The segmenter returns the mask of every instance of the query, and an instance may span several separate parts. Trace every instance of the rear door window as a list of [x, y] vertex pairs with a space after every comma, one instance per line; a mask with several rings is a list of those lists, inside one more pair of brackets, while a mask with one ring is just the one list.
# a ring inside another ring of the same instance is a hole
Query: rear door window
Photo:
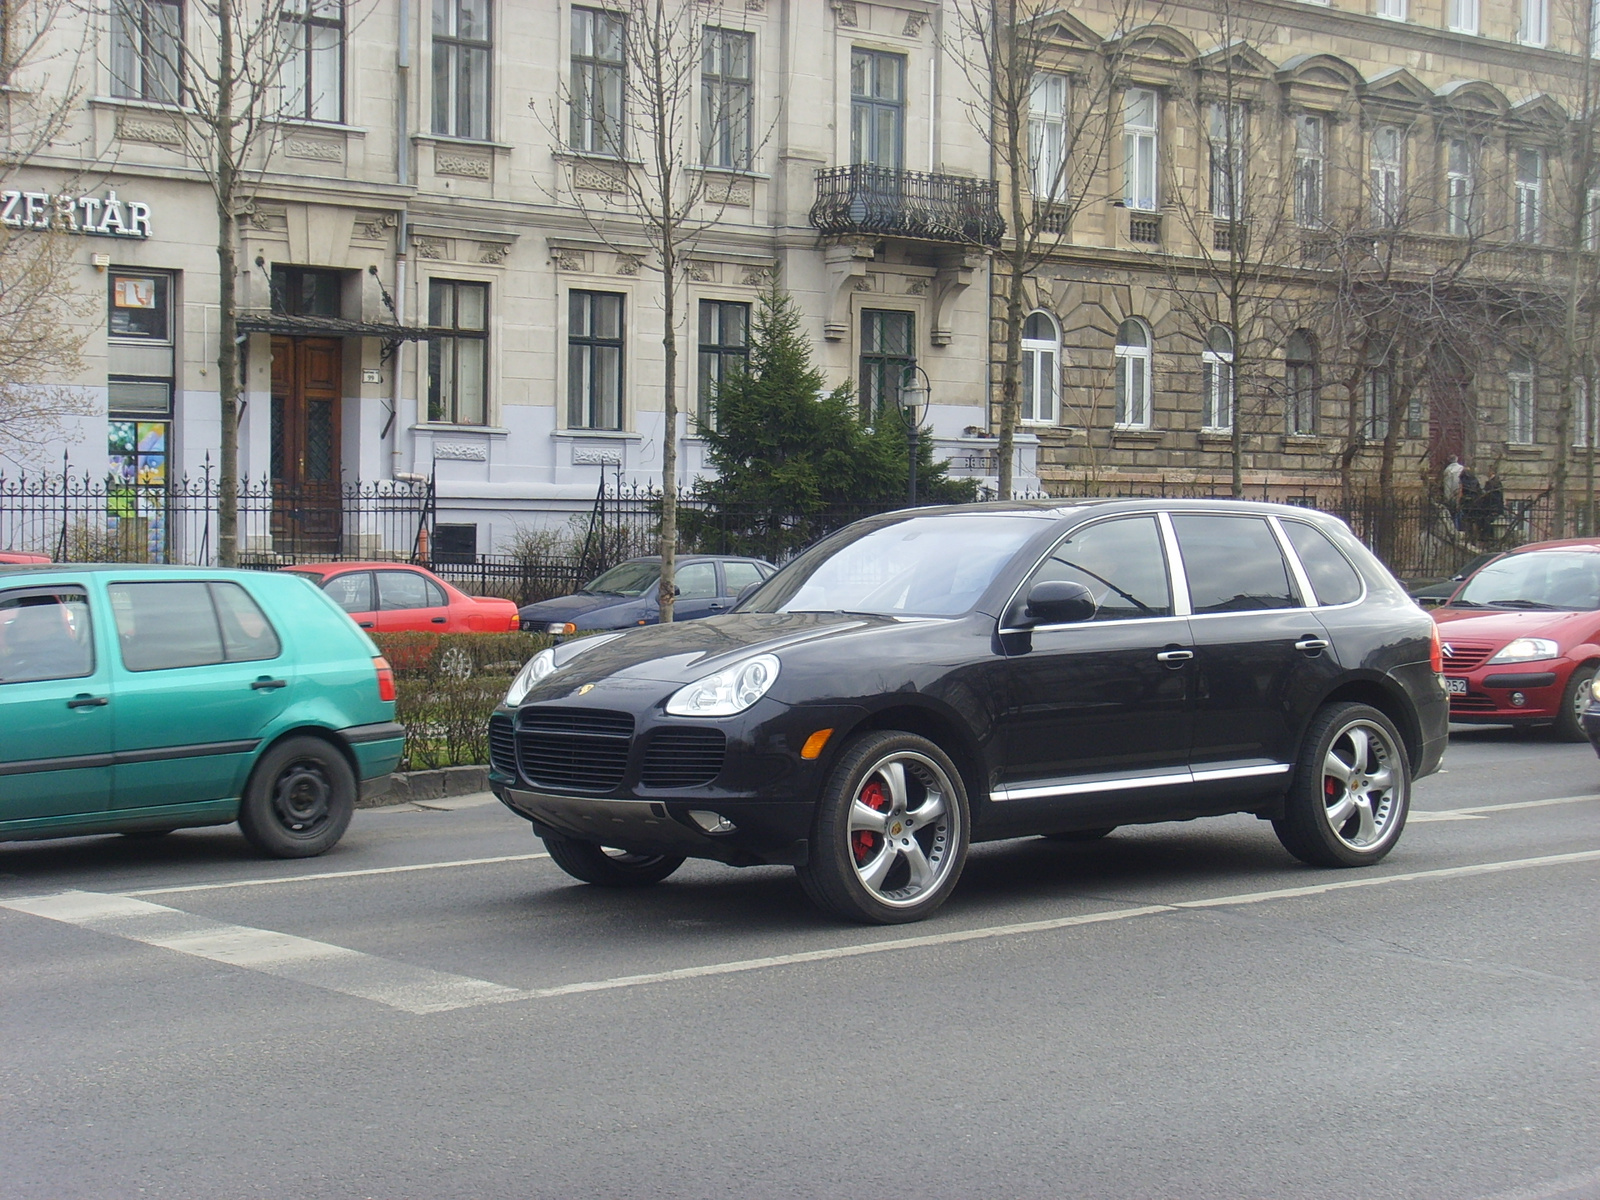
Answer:
[[409, 571], [381, 571], [376, 573], [379, 607], [380, 611], [444, 607], [447, 601], [442, 589], [419, 574]]
[[80, 588], [65, 587], [46, 589], [31, 589], [0, 595], [0, 684], [86, 677], [94, 672], [95, 662], [87, 594]]
[[725, 562], [723, 566], [726, 583], [726, 594], [737, 595], [744, 588], [767, 577], [753, 564], [741, 562]]
[[108, 589], [124, 667], [131, 671], [147, 671], [276, 658], [281, 652], [281, 643], [269, 620], [241, 585], [226, 582], [166, 581], [112, 583]]
[[1277, 540], [1264, 517], [1176, 513], [1171, 518], [1178, 540], [1195, 615], [1291, 608], [1302, 606], [1291, 587], [1288, 570]]

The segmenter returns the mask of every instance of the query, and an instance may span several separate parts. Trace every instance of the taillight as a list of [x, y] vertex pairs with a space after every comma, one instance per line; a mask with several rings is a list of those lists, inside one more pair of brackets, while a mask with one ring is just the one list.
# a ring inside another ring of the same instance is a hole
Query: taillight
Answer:
[[394, 672], [386, 658], [382, 656], [375, 656], [372, 661], [376, 672], [380, 700], [388, 702], [395, 701], [397, 696]]
[[1434, 625], [1431, 635], [1430, 662], [1431, 669], [1436, 673], [1442, 674], [1444, 670], [1442, 656], [1441, 639], [1438, 626]]

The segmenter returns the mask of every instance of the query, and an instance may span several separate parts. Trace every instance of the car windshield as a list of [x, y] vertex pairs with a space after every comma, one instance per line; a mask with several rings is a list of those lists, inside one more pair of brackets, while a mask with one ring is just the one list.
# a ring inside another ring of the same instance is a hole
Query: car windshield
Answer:
[[1023, 514], [976, 513], [907, 518], [893, 523], [846, 530], [798, 558], [751, 598], [741, 611], [760, 612], [838, 611], [884, 615], [952, 616], [970, 611], [1000, 570], [1028, 540], [1038, 535], [1051, 519]]
[[1592, 610], [1600, 608], [1600, 553], [1550, 550], [1508, 555], [1482, 568], [1468, 582], [1452, 603], [1457, 606], [1524, 609]]
[[660, 570], [659, 562], [625, 562], [609, 570], [582, 588], [582, 592], [638, 597], [657, 588]]

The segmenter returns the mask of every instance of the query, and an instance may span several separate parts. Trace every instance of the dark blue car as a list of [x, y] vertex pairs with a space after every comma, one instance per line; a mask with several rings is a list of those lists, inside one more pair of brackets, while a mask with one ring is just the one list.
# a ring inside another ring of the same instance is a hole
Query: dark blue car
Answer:
[[[580, 631], [620, 629], [659, 623], [658, 598], [661, 564], [659, 555], [629, 559], [596, 578], [575, 594], [545, 600], [519, 608], [522, 631], [562, 635]], [[733, 556], [683, 555], [676, 559], [674, 621], [684, 621], [728, 611], [743, 588], [772, 576], [778, 568], [763, 560]]]

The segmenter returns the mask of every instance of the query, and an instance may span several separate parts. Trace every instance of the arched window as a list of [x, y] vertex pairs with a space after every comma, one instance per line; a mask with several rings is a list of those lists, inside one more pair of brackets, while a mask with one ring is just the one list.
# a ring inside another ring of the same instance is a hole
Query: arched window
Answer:
[[1234, 343], [1230, 330], [1217, 324], [1210, 331], [1202, 354], [1203, 428], [1208, 431], [1219, 432], [1231, 430], [1233, 422], [1234, 394]]
[[1309, 335], [1302, 330], [1295, 330], [1288, 339], [1285, 352], [1286, 364], [1286, 432], [1291, 435], [1307, 435], [1315, 433], [1319, 394], [1319, 386], [1315, 347]]
[[1148, 326], [1139, 318], [1129, 318], [1119, 326], [1115, 354], [1116, 426], [1126, 428], [1148, 428], [1151, 423], [1151, 361], [1152, 339]]
[[1054, 423], [1057, 418], [1057, 401], [1059, 388], [1060, 336], [1054, 319], [1047, 312], [1035, 311], [1025, 319], [1021, 345], [1021, 376], [1020, 421], [1027, 423]]

